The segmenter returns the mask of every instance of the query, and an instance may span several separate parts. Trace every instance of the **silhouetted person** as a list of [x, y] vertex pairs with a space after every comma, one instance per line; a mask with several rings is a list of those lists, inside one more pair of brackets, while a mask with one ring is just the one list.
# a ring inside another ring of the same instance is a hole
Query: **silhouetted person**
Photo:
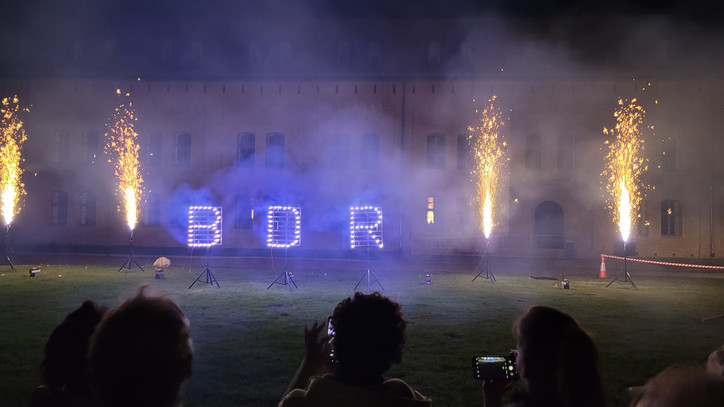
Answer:
[[91, 340], [90, 363], [94, 387], [103, 406], [110, 407], [170, 407], [179, 405], [181, 388], [184, 381], [191, 376], [191, 369], [193, 352], [188, 321], [179, 307], [170, 299], [163, 297], [153, 297], [144, 295], [145, 287], [141, 287], [135, 297], [108, 311], [98, 326]]
[[[562, 407], [605, 407], [605, 400], [598, 351], [591, 337], [581, 329], [571, 316], [557, 309], [545, 306], [533, 306], [513, 324], [513, 332], [517, 342], [517, 352], [516, 361], [522, 385], [521, 393], [515, 394], [511, 406]], [[502, 396], [511, 386], [510, 381], [483, 381], [483, 394], [486, 407], [501, 405]]]
[[337, 305], [330, 320], [334, 328], [333, 344], [335, 360], [332, 364], [329, 357], [331, 348], [328, 335], [319, 335], [325, 326], [316, 323], [309, 329], [305, 328], [305, 357], [279, 405], [280, 407], [307, 406], [383, 407], [390, 406], [431, 406], [430, 400], [399, 379], [387, 379], [382, 376], [396, 363], [400, 363], [406, 338], [406, 322], [403, 318], [400, 305], [377, 293], [369, 294], [355, 293], [354, 297], [345, 299]]
[[699, 366], [679, 366], [665, 369], [647, 382], [638, 398], [630, 405], [634, 407], [724, 407], [724, 380]]
[[30, 407], [71, 406], [92, 406], [97, 404], [89, 385], [87, 354], [91, 335], [106, 309], [100, 306], [91, 300], [87, 300], [77, 309], [68, 314], [61, 324], [56, 327], [51, 334], [44, 348], [45, 357], [41, 364], [42, 374], [44, 385], [37, 388], [31, 395]]

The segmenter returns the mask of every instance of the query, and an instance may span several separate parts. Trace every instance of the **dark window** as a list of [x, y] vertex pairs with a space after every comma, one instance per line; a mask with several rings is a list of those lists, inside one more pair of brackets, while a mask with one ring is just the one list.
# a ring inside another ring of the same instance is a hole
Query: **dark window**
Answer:
[[564, 249], [564, 243], [563, 210], [560, 205], [552, 201], [545, 201], [536, 207], [534, 214], [534, 224], [535, 244], [537, 248], [541, 248]]
[[255, 162], [255, 133], [243, 133], [237, 134], [236, 166], [237, 167], [253, 167]]
[[53, 151], [53, 163], [58, 164], [66, 163], [69, 159], [69, 152], [70, 146], [69, 140], [70, 140], [68, 131], [60, 131], [55, 134], [54, 140]]
[[51, 217], [51, 223], [54, 225], [67, 225], [67, 213], [68, 209], [67, 194], [65, 191], [54, 191], [52, 196]]
[[157, 167], [161, 166], [162, 139], [162, 135], [159, 133], [153, 133], [149, 135], [146, 145], [146, 160], [147, 164], [151, 167]]
[[650, 226], [651, 223], [649, 215], [648, 204], [647, 200], [642, 200], [640, 207], [640, 213], [637, 219], [637, 232], [639, 236], [649, 236]]
[[469, 168], [468, 139], [468, 135], [457, 135], [457, 169], [462, 170]]
[[373, 40], [369, 42], [368, 55], [368, 62], [370, 66], [377, 66], [381, 65], [382, 59], [382, 41], [378, 40]]
[[537, 170], [542, 168], [542, 143], [540, 137], [536, 135], [526, 135], [525, 154], [525, 161], [527, 169]]
[[191, 133], [183, 132], [176, 134], [175, 147], [175, 165], [179, 167], [189, 167], [191, 164]]
[[251, 229], [252, 225], [253, 217], [253, 209], [251, 203], [251, 199], [249, 195], [246, 194], [236, 195], [235, 204], [235, 228], [240, 229]]
[[330, 167], [337, 169], [344, 169], [348, 167], [349, 157], [349, 136], [346, 134], [337, 134], [333, 136], [330, 144], [329, 155]]
[[661, 236], [682, 236], [682, 217], [681, 208], [679, 202], [675, 200], [665, 200], [661, 202]]
[[88, 132], [84, 137], [84, 147], [83, 154], [84, 162], [90, 164], [95, 163], [98, 158], [100, 142], [100, 138], [98, 133], [94, 132]]
[[446, 136], [442, 134], [431, 134], [427, 136], [427, 167], [433, 169], [445, 169], [445, 152]]
[[161, 223], [161, 202], [159, 194], [155, 192], [149, 192], [146, 198], [147, 203], [146, 208], [144, 215], [145, 219], [145, 224], [148, 226], [159, 226]]
[[83, 192], [80, 196], [80, 224], [85, 225], [92, 226], [96, 224], [96, 200], [95, 196], [93, 192]]
[[362, 135], [362, 145], [360, 150], [361, 166], [363, 168], [371, 168], [376, 167], [379, 163], [379, 135], [374, 133], [371, 133]]
[[568, 136], [559, 136], [557, 142], [557, 169], [560, 171], [568, 171], [573, 169], [574, 167], [575, 140], [574, 137]]
[[284, 168], [284, 163], [285, 139], [283, 134], [277, 133], [271, 133], [267, 135], [266, 152], [266, 167], [271, 168]]
[[661, 161], [661, 169], [671, 171], [676, 169], [678, 144], [676, 139], [669, 137], [663, 141], [663, 145]]

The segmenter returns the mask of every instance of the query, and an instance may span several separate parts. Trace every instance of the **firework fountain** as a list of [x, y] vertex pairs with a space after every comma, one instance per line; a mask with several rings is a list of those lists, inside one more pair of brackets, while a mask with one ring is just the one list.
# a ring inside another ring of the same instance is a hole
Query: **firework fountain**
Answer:
[[476, 114], [480, 115], [480, 121], [478, 125], [468, 127], [469, 135], [468, 140], [471, 147], [473, 158], [472, 180], [476, 188], [473, 204], [478, 210], [480, 221], [480, 227], [484, 237], [480, 271], [473, 280], [481, 276], [495, 283], [495, 277], [490, 269], [486, 259], [488, 243], [493, 229], [496, 225], [496, 209], [499, 199], [499, 194], [503, 181], [503, 171], [507, 164], [507, 144], [500, 133], [501, 128], [504, 124], [501, 111], [495, 104], [496, 98], [495, 94], [487, 102], [482, 109], [476, 109]]
[[607, 195], [607, 204], [613, 218], [613, 222], [617, 224], [622, 239], [624, 252], [624, 265], [622, 273], [609, 283], [607, 287], [617, 280], [628, 282], [637, 289], [627, 269], [628, 243], [634, 219], [637, 215], [644, 191], [641, 179], [642, 175], [648, 168], [646, 159], [644, 155], [644, 141], [642, 137], [644, 126], [645, 111], [634, 98], [629, 102], [619, 99], [618, 108], [614, 114], [616, 121], [615, 127], [611, 129], [604, 128], [603, 133], [613, 139], [605, 141], [609, 149], [605, 159], [605, 167], [601, 175], [603, 187]]
[[1, 132], [0, 149], [0, 209], [6, 228], [4, 247], [4, 256], [12, 271], [16, 271], [9, 255], [9, 230], [15, 215], [20, 211], [20, 199], [26, 193], [22, 181], [22, 170], [21, 165], [23, 161], [21, 154], [22, 145], [27, 138], [22, 121], [18, 116], [19, 112], [29, 110], [20, 108], [18, 97], [9, 98], [3, 98], [0, 112], [2, 116], [0, 127]]
[[[105, 152], [109, 157], [109, 162], [114, 162], [115, 168], [115, 174], [118, 180], [118, 193], [120, 200], [118, 211], [125, 214], [127, 224], [130, 230], [129, 241], [130, 252], [129, 257], [119, 270], [125, 269], [129, 270], [135, 266], [144, 271], [138, 262], [134, 259], [133, 242], [133, 233], [137, 222], [139, 205], [143, 192], [142, 188], [143, 182], [140, 170], [138, 136], [134, 128], [134, 123], [137, 119], [134, 112], [132, 102], [121, 103], [114, 111], [107, 126]], [[122, 93], [119, 88], [115, 91], [119, 97], [130, 97], [129, 93]]]

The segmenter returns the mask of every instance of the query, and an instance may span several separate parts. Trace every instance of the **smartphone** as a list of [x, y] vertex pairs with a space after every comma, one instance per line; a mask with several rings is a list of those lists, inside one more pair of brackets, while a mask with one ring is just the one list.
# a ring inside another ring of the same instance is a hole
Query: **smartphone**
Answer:
[[331, 321], [332, 317], [330, 316], [329, 315], [328, 320], [327, 333], [329, 337], [329, 341], [328, 342], [330, 345], [330, 352], [328, 356], [331, 364], [336, 362], [334, 350], [334, 344], [333, 344], [335, 332], [334, 327]]
[[515, 358], [511, 356], [473, 356], [472, 361], [473, 377], [477, 380], [500, 380], [504, 379], [513, 380], [517, 380], [519, 376], [516, 365]]

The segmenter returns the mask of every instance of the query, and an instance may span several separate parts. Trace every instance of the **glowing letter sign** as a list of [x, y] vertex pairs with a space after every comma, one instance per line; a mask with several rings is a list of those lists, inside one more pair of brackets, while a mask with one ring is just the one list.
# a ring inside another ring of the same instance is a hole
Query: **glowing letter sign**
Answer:
[[299, 246], [301, 238], [301, 208], [285, 206], [270, 206], [267, 211], [267, 246], [274, 248], [288, 248], [294, 246]]
[[222, 207], [200, 206], [190, 206], [188, 214], [188, 245], [192, 247], [207, 247], [217, 245], [221, 245], [222, 241]]
[[366, 247], [372, 247], [383, 248], [382, 210], [379, 207], [367, 206], [350, 207], [350, 242], [351, 248]]

